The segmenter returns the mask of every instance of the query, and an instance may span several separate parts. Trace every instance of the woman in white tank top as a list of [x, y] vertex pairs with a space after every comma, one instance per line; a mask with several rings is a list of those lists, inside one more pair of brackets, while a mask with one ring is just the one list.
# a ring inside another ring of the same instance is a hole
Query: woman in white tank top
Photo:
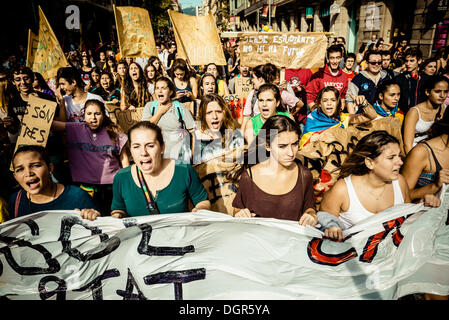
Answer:
[[449, 85], [449, 80], [443, 76], [432, 76], [424, 83], [424, 92], [427, 97], [427, 100], [411, 108], [407, 113], [404, 120], [404, 133], [403, 131], [404, 149], [406, 154], [420, 141], [426, 138], [428, 131], [435, 121], [441, 119], [447, 106], [443, 103], [448, 95]]
[[[324, 194], [320, 207], [320, 212], [338, 217], [339, 224], [325, 229], [325, 237], [342, 240], [342, 228], [348, 228], [361, 221], [392, 206], [410, 201], [407, 183], [400, 173], [402, 164], [399, 141], [385, 131], [374, 131], [361, 139], [341, 167], [339, 179], [329, 191]], [[319, 223], [323, 225], [320, 220], [320, 215], [318, 215]]]

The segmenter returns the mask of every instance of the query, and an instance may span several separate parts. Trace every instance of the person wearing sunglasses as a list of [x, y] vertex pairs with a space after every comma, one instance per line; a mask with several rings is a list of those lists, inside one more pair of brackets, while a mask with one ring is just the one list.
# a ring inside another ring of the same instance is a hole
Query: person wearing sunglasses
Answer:
[[[391, 79], [390, 75], [386, 71], [382, 69], [382, 55], [377, 51], [368, 51], [366, 55], [366, 60], [368, 64], [367, 69], [362, 71], [354, 77], [348, 86], [348, 89], [346, 95], [346, 100], [348, 112], [352, 114], [357, 113], [357, 104], [354, 102], [357, 101], [357, 96], [364, 96], [368, 103], [373, 104], [377, 89], [383, 82]], [[356, 100], [352, 98], [356, 97]]]

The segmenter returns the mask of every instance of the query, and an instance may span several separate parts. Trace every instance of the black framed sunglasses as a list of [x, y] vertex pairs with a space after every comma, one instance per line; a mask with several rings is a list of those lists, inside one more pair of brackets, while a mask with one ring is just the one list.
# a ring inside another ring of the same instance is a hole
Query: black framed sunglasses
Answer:
[[368, 61], [369, 64], [376, 65], [381, 65], [382, 63], [382, 61], [373, 61], [375, 62]]

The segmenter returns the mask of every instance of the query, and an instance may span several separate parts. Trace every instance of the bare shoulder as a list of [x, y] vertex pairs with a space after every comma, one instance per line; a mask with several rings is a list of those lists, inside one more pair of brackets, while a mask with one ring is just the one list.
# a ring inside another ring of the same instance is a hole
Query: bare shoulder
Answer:
[[324, 193], [322, 201], [321, 200], [320, 210], [332, 213], [338, 216], [342, 212], [347, 210], [345, 210], [348, 206], [348, 194], [346, 184], [344, 179], [339, 179], [329, 190]]
[[410, 188], [404, 176], [400, 174], [398, 178], [400, 188], [404, 199], [404, 203], [408, 203], [411, 202], [410, 195]]
[[399, 184], [401, 188], [401, 189], [408, 188], [408, 186], [407, 182], [405, 178], [402, 174], [399, 174], [398, 179]]
[[407, 112], [405, 116], [405, 118], [418, 118], [418, 114], [419, 110], [418, 112], [419, 105], [416, 106], [411, 108], [407, 111]]
[[407, 155], [406, 159], [421, 160], [425, 160], [427, 157], [427, 148], [423, 143], [419, 143], [413, 147]]
[[334, 198], [343, 197], [347, 195], [347, 190], [346, 181], [345, 183], [344, 179], [339, 179], [325, 194], [328, 194]]

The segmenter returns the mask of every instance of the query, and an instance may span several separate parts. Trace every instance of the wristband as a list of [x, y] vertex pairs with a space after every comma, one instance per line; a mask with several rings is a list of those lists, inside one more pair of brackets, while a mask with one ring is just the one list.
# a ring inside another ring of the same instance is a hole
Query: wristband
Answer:
[[319, 211], [317, 212], [318, 222], [321, 226], [320, 230], [324, 231], [325, 230], [331, 227], [335, 226], [341, 228], [342, 230], [346, 229], [346, 228], [339, 218], [332, 214], [324, 211]]

